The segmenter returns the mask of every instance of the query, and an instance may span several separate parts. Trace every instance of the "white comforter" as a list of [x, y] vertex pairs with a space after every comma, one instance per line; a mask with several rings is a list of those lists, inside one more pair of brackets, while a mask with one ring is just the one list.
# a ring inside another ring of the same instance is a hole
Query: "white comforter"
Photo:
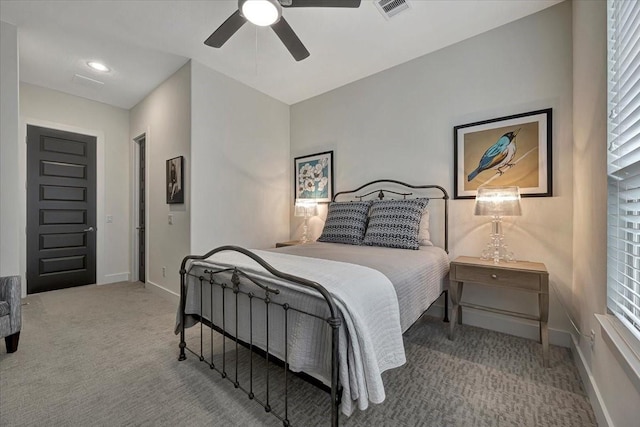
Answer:
[[[361, 410], [367, 409], [369, 402], [379, 403], [386, 399], [381, 375], [383, 371], [403, 365], [406, 361], [403, 344], [397, 297], [393, 286], [387, 277], [378, 271], [367, 267], [341, 262], [255, 250], [253, 252], [278, 270], [317, 282], [326, 288], [333, 296], [343, 321], [339, 336], [339, 369], [340, 381], [344, 389], [341, 408], [344, 414], [349, 415], [354, 411], [354, 401]], [[290, 316], [289, 364], [292, 370], [305, 372], [321, 380], [326, 384], [330, 384], [331, 340], [326, 327], [306, 316]], [[267, 272], [251, 259], [237, 252], [221, 252], [204, 262], [193, 263], [202, 266], [235, 266], [246, 272], [261, 276], [264, 280], [285, 288], [290, 286]], [[297, 292], [285, 291], [280, 296], [292, 306], [312, 312], [323, 310], [326, 304], [315, 291], [302, 291], [296, 287]], [[200, 313], [199, 288], [194, 280], [189, 282], [185, 313]], [[282, 359], [282, 349], [275, 348], [273, 353]], [[221, 320], [214, 315], [214, 324]]]

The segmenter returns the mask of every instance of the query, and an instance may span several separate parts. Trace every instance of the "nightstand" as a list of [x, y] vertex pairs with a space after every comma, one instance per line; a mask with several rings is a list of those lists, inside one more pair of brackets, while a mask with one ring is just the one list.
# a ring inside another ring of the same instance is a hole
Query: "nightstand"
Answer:
[[301, 244], [302, 242], [298, 240], [291, 240], [293, 241], [279, 242], [275, 244], [276, 248], [291, 246], [293, 246]]
[[[465, 307], [537, 321], [539, 325], [539, 337], [543, 352], [543, 367], [549, 367], [548, 318], [549, 292], [548, 272], [544, 264], [540, 263], [524, 261], [495, 263], [491, 260], [481, 260], [480, 258], [461, 256], [450, 263], [450, 293], [453, 306], [450, 324], [449, 339], [453, 339], [456, 322], [462, 325], [462, 307]], [[473, 304], [461, 302], [463, 283], [470, 283], [517, 291], [524, 293], [537, 294], [539, 306], [539, 312], [537, 316]]]

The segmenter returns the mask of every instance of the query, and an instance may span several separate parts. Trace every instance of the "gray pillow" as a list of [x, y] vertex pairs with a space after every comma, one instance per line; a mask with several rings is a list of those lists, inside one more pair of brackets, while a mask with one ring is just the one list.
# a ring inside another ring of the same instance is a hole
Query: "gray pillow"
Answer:
[[364, 239], [365, 245], [419, 250], [419, 229], [422, 216], [425, 209], [428, 203], [429, 199], [425, 198], [401, 200], [390, 200], [374, 201], [369, 216], [369, 221]]
[[373, 201], [355, 201], [353, 202], [332, 202], [329, 204], [327, 218], [321, 235], [317, 241], [324, 242], [339, 243], [357, 245], [361, 245], [365, 234], [368, 212]]

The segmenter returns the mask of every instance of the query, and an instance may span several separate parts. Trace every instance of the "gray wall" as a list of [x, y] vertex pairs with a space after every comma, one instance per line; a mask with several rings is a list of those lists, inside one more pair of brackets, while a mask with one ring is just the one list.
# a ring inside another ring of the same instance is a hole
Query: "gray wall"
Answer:
[[17, 28], [13, 25], [0, 21], [0, 91], [1, 95], [0, 100], [0, 201], [0, 276], [19, 274], [19, 214], [17, 207], [19, 193], [23, 187], [18, 180], [19, 154], [19, 145], [18, 128], [19, 124], [18, 49]]
[[273, 247], [277, 241], [288, 240], [289, 232], [288, 206], [291, 184], [289, 180], [289, 109], [287, 105], [227, 77], [192, 60], [192, 98], [191, 109], [192, 137], [191, 148], [192, 166], [191, 253], [204, 253], [218, 245], [231, 244], [254, 248]]
[[573, 257], [574, 263], [573, 294], [580, 327], [585, 335], [594, 330], [595, 340], [593, 347], [588, 339], [575, 335], [578, 351], [577, 363], [600, 425], [614, 425], [618, 427], [637, 426], [640, 403], [640, 378], [626, 370], [618, 349], [602, 330], [594, 314], [606, 314], [607, 204], [607, 153], [606, 149], [607, 133], [607, 30], [606, 1], [573, 1], [573, 97], [574, 145], [573, 150], [574, 172], [574, 218]]
[[[148, 173], [148, 248], [147, 282], [177, 295], [179, 291], [179, 268], [183, 257], [190, 253], [200, 254], [222, 244], [234, 244], [249, 247], [269, 247], [288, 237], [289, 107], [194, 61], [190, 61], [130, 111], [130, 140], [147, 133]], [[165, 199], [165, 160], [181, 155], [185, 157], [185, 204], [167, 205]], [[168, 214], [173, 215], [173, 225], [168, 224]], [[166, 267], [166, 276], [162, 276], [162, 267]]]
[[[147, 216], [146, 224], [147, 242], [147, 269], [146, 282], [156, 288], [167, 290], [177, 295], [179, 294], [179, 271], [182, 258], [189, 253], [191, 224], [189, 211], [191, 202], [191, 159], [190, 155], [191, 135], [191, 63], [189, 62], [155, 89], [142, 101], [130, 110], [130, 131], [131, 159], [135, 158], [133, 140], [141, 135], [146, 133], [147, 173], [146, 182], [147, 198], [146, 202]], [[185, 179], [184, 204], [166, 204], [166, 160], [184, 155]], [[168, 220], [170, 213], [173, 217], [171, 226]], [[136, 202], [132, 201], [132, 209], [136, 208]], [[166, 272], [163, 276], [163, 266]]]
[[[506, 219], [507, 240], [519, 259], [544, 262], [550, 272], [551, 281], [567, 302], [572, 300], [573, 193], [572, 104], [572, 61], [571, 2], [565, 2], [535, 14], [298, 104], [291, 106], [291, 157], [327, 150], [335, 150], [336, 190], [350, 189], [373, 179], [394, 178], [413, 183], [434, 183], [442, 185], [452, 194], [453, 186], [453, 126], [549, 107], [553, 108], [553, 177], [554, 197], [522, 199], [523, 216]], [[450, 228], [451, 258], [461, 255], [479, 255], [487, 241], [490, 228], [488, 218], [473, 216], [473, 200], [456, 200], [451, 203]], [[480, 304], [496, 305], [505, 309], [535, 312], [538, 302], [479, 287], [467, 287], [464, 300]], [[533, 338], [537, 337], [537, 325], [470, 311], [464, 321], [477, 325]], [[568, 323], [557, 298], [552, 293], [550, 313], [551, 342], [569, 346]], [[300, 219], [291, 216], [291, 235], [300, 236]], [[317, 218], [313, 222], [315, 238], [321, 232], [322, 220]]]

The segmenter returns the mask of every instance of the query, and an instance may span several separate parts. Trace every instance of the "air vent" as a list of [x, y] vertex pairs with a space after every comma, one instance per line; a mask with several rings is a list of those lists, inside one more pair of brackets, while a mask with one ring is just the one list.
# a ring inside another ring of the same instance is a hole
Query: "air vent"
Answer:
[[94, 89], [101, 89], [105, 83], [80, 74], [75, 74], [72, 79], [73, 82], [77, 84], [82, 86], [87, 87]]
[[389, 19], [410, 8], [409, 0], [375, 0], [374, 3], [376, 7], [385, 18]]

